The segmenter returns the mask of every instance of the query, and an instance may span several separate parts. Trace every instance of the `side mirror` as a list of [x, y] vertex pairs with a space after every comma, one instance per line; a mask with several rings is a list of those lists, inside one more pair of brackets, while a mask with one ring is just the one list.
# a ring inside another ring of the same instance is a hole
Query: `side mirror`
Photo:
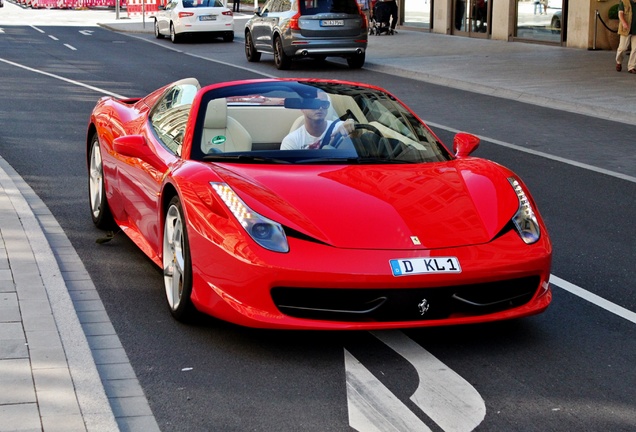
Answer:
[[476, 136], [468, 133], [460, 132], [455, 135], [453, 142], [453, 150], [456, 157], [460, 158], [467, 157], [479, 147], [480, 139]]
[[116, 152], [124, 156], [145, 159], [154, 156], [148, 145], [144, 136], [140, 135], [129, 135], [116, 138], [113, 143], [113, 147]]

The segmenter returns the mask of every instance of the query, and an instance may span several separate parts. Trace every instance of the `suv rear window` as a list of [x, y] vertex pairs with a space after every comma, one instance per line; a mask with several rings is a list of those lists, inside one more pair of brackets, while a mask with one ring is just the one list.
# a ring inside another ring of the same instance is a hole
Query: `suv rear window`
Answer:
[[359, 14], [359, 11], [356, 0], [299, 0], [301, 15], [313, 15], [323, 13], [336, 13]]

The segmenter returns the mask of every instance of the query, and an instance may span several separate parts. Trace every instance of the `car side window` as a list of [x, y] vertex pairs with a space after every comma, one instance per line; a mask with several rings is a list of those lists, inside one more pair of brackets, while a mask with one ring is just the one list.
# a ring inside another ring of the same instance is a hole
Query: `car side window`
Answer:
[[271, 12], [275, 12], [275, 3], [277, 3], [277, 0], [269, 0], [263, 7], [261, 13], [262, 15], [266, 15], [266, 14]]
[[177, 85], [170, 89], [155, 106], [150, 117], [150, 121], [160, 141], [171, 151], [177, 155], [181, 155], [181, 148], [186, 125], [189, 117], [191, 105], [198, 90], [197, 87], [191, 84]]

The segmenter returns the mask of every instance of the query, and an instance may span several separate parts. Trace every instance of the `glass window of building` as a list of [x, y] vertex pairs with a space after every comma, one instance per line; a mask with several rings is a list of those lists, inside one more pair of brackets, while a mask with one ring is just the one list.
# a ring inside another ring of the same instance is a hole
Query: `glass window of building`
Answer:
[[564, 0], [517, 0], [516, 31], [516, 38], [548, 42], [561, 43], [563, 36], [564, 25], [563, 6]]
[[431, 28], [431, 13], [433, 0], [405, 0], [404, 5], [404, 25], [406, 26], [426, 28]]

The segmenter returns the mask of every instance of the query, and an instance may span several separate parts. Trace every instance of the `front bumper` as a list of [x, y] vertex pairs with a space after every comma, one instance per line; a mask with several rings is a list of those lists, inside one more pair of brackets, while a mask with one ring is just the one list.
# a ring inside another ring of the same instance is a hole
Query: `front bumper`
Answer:
[[[193, 302], [199, 310], [223, 320], [250, 327], [290, 329], [357, 329], [361, 330], [422, 327], [476, 323], [523, 317], [539, 313], [547, 309], [552, 297], [549, 282], [551, 259], [551, 245], [546, 236], [534, 245], [526, 246], [515, 232], [511, 231], [488, 244], [440, 250], [345, 250], [298, 239], [290, 239], [290, 252], [286, 254], [270, 252], [249, 244], [249, 240], [234, 238], [231, 247], [220, 247], [197, 232], [190, 236], [193, 265]], [[462, 272], [457, 274], [432, 274], [396, 277], [392, 275], [389, 263], [390, 259], [455, 256], [461, 264]]]

